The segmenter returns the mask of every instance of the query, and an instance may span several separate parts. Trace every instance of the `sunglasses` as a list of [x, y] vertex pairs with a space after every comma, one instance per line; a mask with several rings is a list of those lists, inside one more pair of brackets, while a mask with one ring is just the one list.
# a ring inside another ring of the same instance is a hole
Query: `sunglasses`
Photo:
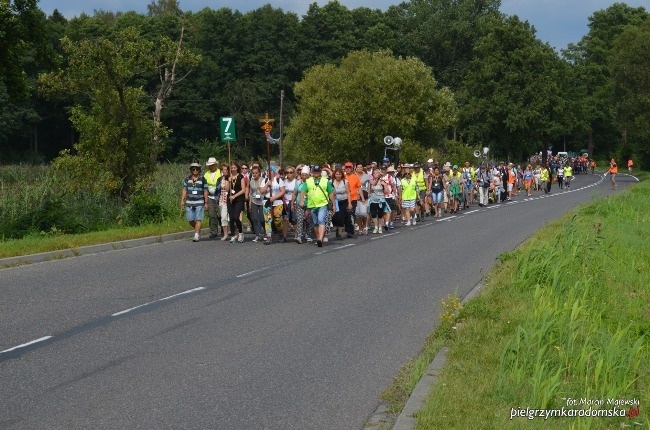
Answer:
[[194, 171], [198, 171], [201, 169], [194, 167], [193, 167], [189, 170]]
[[248, 167], [246, 166], [242, 166], [241, 169], [248, 169]]
[[293, 171], [293, 170], [292, 171], [288, 171], [285, 173], [290, 174], [296, 173]]

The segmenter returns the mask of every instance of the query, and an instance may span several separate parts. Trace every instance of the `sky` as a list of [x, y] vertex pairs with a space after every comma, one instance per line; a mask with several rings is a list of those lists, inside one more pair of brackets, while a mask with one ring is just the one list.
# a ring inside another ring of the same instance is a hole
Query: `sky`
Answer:
[[[615, 2], [614, 0], [501, 0], [501, 11], [508, 15], [516, 15], [522, 20], [526, 20], [536, 28], [538, 38], [559, 50], [566, 48], [569, 43], [577, 43], [588, 31], [588, 19], [595, 11], [605, 9]], [[152, 0], [40, 0], [38, 5], [48, 16], [56, 8], [68, 19], [84, 12], [92, 16], [94, 10], [119, 11], [125, 12], [131, 10], [144, 14]], [[185, 11], [198, 11], [206, 7], [217, 9], [224, 7], [245, 12], [256, 9], [268, 3], [285, 11], [295, 12], [300, 16], [305, 14], [310, 4], [315, 2], [322, 6], [326, 4], [328, 0], [241, 0], [237, 1], [227, 0], [179, 0], [180, 8]], [[399, 4], [402, 0], [338, 0], [350, 9], [361, 7], [386, 10], [389, 6]], [[650, 11], [650, 0], [628, 0], [624, 2], [633, 7], [643, 6]]]

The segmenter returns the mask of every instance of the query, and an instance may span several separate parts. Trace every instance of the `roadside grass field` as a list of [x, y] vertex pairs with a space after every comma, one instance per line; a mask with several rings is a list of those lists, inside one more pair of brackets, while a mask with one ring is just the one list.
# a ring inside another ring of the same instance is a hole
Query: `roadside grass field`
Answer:
[[153, 204], [136, 206], [107, 196], [91, 195], [63, 196], [48, 175], [50, 168], [46, 166], [16, 165], [0, 167], [0, 231], [20, 235], [16, 238], [0, 236], [0, 258], [11, 257], [109, 242], [125, 240], [191, 230], [180, 207], [180, 194], [184, 177], [189, 173], [185, 165], [165, 163], [158, 166], [149, 189], [146, 194]]
[[[416, 415], [418, 429], [597, 429], [650, 428], [650, 223], [650, 181], [645, 181], [621, 193], [583, 205], [561, 219], [547, 225], [514, 251], [500, 255], [501, 262], [490, 274], [481, 293], [458, 310], [456, 327], [449, 332], [446, 362], [423, 407]], [[610, 410], [625, 413], [625, 417], [530, 417], [533, 409], [564, 409], [567, 414], [584, 415], [591, 406], [591, 414], [606, 414]]]

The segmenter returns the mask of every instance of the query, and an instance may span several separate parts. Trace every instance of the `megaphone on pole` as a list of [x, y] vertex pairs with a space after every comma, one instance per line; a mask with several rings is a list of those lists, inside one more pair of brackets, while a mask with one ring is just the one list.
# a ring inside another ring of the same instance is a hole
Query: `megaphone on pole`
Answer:
[[477, 158], [481, 157], [481, 152], [479, 150], [475, 150], [474, 152], [474, 156]]
[[391, 146], [393, 143], [393, 137], [391, 136], [385, 136], [383, 141], [386, 146]]

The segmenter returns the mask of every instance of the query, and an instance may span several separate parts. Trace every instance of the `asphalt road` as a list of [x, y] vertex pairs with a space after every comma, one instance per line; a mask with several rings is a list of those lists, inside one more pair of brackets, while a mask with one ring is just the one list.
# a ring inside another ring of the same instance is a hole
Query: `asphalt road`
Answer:
[[[414, 227], [401, 226], [388, 234], [331, 242], [320, 248], [305, 244], [230, 244], [217, 241], [179, 241], [0, 270], [0, 429], [360, 429], [379, 403], [379, 396], [403, 364], [418, 353], [426, 336], [436, 326], [440, 300], [452, 292], [464, 297], [481, 279], [501, 252], [513, 249], [542, 225], [595, 196], [611, 194], [610, 183], [599, 175], [577, 176], [569, 193], [554, 188], [551, 197], [526, 199], [522, 194], [511, 203], [461, 212], [458, 216], [423, 222]], [[636, 180], [619, 174], [619, 191]]]

